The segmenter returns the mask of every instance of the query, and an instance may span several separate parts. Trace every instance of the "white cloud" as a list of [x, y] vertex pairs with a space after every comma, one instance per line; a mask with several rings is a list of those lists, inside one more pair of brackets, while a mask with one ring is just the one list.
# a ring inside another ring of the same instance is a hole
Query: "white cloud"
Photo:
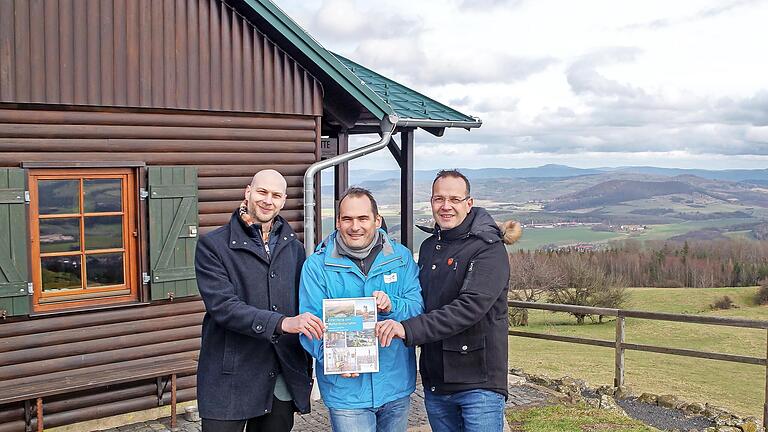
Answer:
[[[448, 131], [440, 139], [425, 133], [417, 134], [416, 164], [420, 168], [436, 168], [462, 157], [468, 166], [524, 166], [550, 162], [574, 165], [663, 164], [698, 167], [763, 167], [768, 153], [768, 63], [760, 56], [762, 40], [768, 40], [768, 0], [648, 0], [640, 2], [541, 0], [535, 2], [516, 0], [384, 0], [377, 2], [358, 0], [275, 0], [292, 16], [298, 19], [325, 46], [463, 112], [482, 117], [483, 127], [472, 131]], [[387, 154], [370, 159], [386, 164]]]
[[764, 127], [751, 127], [746, 131], [745, 138], [750, 141], [757, 143], [768, 144], [768, 127], [762, 126]]

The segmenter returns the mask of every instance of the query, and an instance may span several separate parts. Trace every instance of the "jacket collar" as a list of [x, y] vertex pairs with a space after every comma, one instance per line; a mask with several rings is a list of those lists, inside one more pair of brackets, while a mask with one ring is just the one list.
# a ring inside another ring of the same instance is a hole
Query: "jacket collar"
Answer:
[[440, 240], [450, 241], [475, 236], [489, 243], [493, 243], [501, 240], [501, 232], [490, 214], [484, 208], [478, 207], [472, 207], [466, 218], [455, 228], [448, 230], [441, 230], [437, 223], [433, 227], [417, 226], [421, 230], [435, 236]]
[[[339, 268], [348, 268], [352, 271], [358, 273], [362, 278], [366, 278], [362, 274], [357, 266], [352, 262], [350, 258], [339, 253], [336, 244], [336, 237], [339, 231], [335, 230], [325, 238], [316, 248], [316, 253], [322, 256], [324, 264], [327, 266]], [[393, 242], [384, 230], [379, 229], [382, 241], [382, 248], [373, 262], [371, 269], [368, 273], [368, 278], [381, 271], [381, 266], [398, 260], [400, 258], [395, 253]]]
[[[229, 222], [229, 233], [230, 233], [228, 246], [232, 249], [243, 249], [248, 250], [254, 253], [265, 262], [269, 262], [270, 258], [267, 254], [260, 235], [252, 237], [245, 229], [255, 230], [255, 226], [247, 226], [241, 219], [239, 215], [239, 210], [235, 210], [232, 215]], [[282, 217], [278, 215], [273, 222], [273, 229], [270, 235], [282, 236], [283, 238], [278, 241], [277, 246], [271, 253], [272, 257], [291, 240], [296, 240], [296, 234], [287, 222]]]

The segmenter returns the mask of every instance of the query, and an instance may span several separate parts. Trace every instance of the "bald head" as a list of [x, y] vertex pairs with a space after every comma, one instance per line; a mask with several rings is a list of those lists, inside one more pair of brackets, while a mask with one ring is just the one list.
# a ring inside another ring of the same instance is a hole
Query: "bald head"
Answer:
[[271, 169], [266, 169], [258, 172], [254, 175], [251, 183], [251, 187], [267, 187], [273, 191], [281, 191], [285, 193], [287, 189], [287, 183], [285, 179], [278, 171]]
[[254, 220], [260, 223], [269, 225], [278, 214], [285, 204], [287, 196], [287, 183], [283, 176], [278, 172], [272, 169], [268, 169], [257, 172], [254, 176], [250, 185], [248, 185], [245, 191], [245, 196], [249, 216]]

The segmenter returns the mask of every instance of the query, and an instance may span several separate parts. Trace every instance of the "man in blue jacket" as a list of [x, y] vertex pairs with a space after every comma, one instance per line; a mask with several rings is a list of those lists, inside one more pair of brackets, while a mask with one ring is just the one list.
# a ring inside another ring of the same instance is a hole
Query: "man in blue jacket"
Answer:
[[[375, 297], [379, 319], [404, 320], [422, 313], [423, 305], [418, 278], [418, 269], [409, 250], [400, 244], [394, 243], [380, 227], [382, 222], [375, 200], [369, 191], [361, 188], [351, 188], [342, 197], [339, 204], [335, 231], [318, 246], [317, 252], [307, 259], [302, 271], [299, 297], [300, 311], [321, 316], [323, 299], [366, 297]], [[329, 409], [331, 424], [335, 432], [406, 432], [411, 392], [415, 391], [415, 351], [413, 347], [406, 347], [400, 339], [385, 348], [379, 348], [379, 372], [341, 375], [325, 374], [323, 341], [300, 336], [301, 343], [317, 360], [317, 379], [324, 402]]]
[[295, 411], [306, 413], [310, 411], [311, 360], [299, 344], [299, 333], [319, 339], [323, 333], [322, 320], [308, 313], [298, 315], [298, 286], [300, 271], [305, 256], [303, 247], [288, 223], [278, 214], [286, 202], [286, 180], [275, 170], [265, 170], [257, 173], [245, 191], [245, 199], [239, 209], [234, 211], [229, 223], [202, 237], [196, 249], [196, 272], [199, 291], [207, 309], [202, 326], [202, 339], [197, 375], [197, 396], [203, 432], [242, 432], [245, 426], [247, 432], [287, 432], [292, 429]]

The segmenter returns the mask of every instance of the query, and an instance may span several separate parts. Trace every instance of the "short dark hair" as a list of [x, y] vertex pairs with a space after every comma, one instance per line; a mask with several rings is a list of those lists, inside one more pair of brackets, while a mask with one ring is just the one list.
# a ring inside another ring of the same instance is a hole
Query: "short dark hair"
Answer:
[[453, 178], [458, 178], [462, 179], [465, 183], [466, 187], [466, 195], [469, 196], [470, 194], [470, 183], [467, 177], [456, 169], [451, 169], [447, 170], [440, 170], [433, 181], [432, 185], [432, 189], [434, 189], [434, 186], [437, 180], [450, 177]]
[[355, 197], [357, 198], [365, 196], [369, 199], [374, 217], [379, 215], [377, 202], [370, 191], [364, 188], [360, 187], [351, 187], [345, 191], [339, 199], [336, 211], [338, 217], [343, 200], [348, 197]]

